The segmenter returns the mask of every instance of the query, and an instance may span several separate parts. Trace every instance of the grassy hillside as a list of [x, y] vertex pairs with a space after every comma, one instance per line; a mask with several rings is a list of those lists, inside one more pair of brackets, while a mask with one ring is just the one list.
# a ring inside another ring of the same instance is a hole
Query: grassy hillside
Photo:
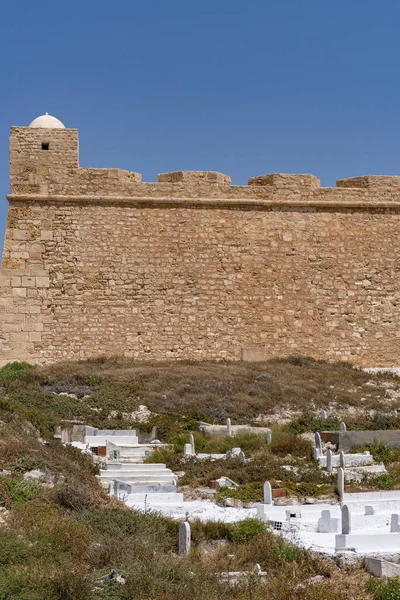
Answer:
[[[346, 414], [356, 422], [360, 416], [367, 416], [370, 411], [387, 411], [397, 406], [400, 390], [399, 378], [388, 375], [372, 375], [342, 364], [333, 364], [295, 357], [287, 360], [273, 360], [261, 363], [203, 362], [138, 363], [124, 359], [89, 361], [78, 363], [63, 363], [43, 368], [19, 368], [11, 367], [2, 375], [4, 388], [10, 400], [29, 410], [32, 418], [45, 414], [45, 425], [51, 426], [61, 419], [79, 419], [97, 426], [126, 425], [138, 425], [135, 413], [140, 405], [146, 405], [150, 411], [159, 415], [156, 425], [176, 423], [190, 427], [198, 419], [221, 424], [229, 416], [235, 424], [241, 422], [254, 423], [288, 420], [305, 412], [325, 408], [332, 414]], [[72, 394], [76, 398], [59, 393]], [[148, 428], [154, 425], [150, 419]]]
[[[147, 432], [156, 424], [161, 438], [171, 443], [171, 451], [160, 457], [185, 474], [182, 483], [187, 486], [206, 485], [223, 472], [242, 484], [238, 495], [246, 501], [258, 499], [263, 479], [280, 481], [295, 495], [334, 493], [334, 482], [321, 476], [310, 458], [311, 445], [300, 433], [321, 427], [321, 422], [310, 410], [329, 406], [332, 413], [355, 407], [361, 414], [348, 419], [349, 426], [398, 427], [397, 418], [369, 415], [371, 409], [387, 410], [396, 404], [397, 380], [388, 376], [372, 376], [351, 368], [298, 358], [257, 364], [231, 363], [139, 363], [123, 360], [62, 364], [40, 369], [17, 363], [0, 369], [0, 600], [129, 600], [208, 600], [273, 598], [278, 600], [296, 597], [302, 600], [390, 598], [388, 588], [373, 590], [374, 584], [363, 570], [339, 569], [333, 562], [283, 542], [255, 522], [231, 525], [193, 523], [193, 551], [185, 558], [176, 557], [178, 523], [152, 514], [142, 515], [129, 510], [100, 490], [95, 476], [97, 469], [91, 460], [73, 448], [63, 447], [53, 436], [55, 426], [65, 419], [78, 419], [97, 426], [136, 426]], [[234, 439], [209, 440], [195, 430], [197, 418], [220, 423], [229, 415], [234, 423], [276, 419], [280, 413], [291, 421], [275, 429], [272, 447], [267, 447], [265, 439], [242, 435]], [[237, 443], [255, 460], [247, 466], [233, 460], [228, 465], [188, 463], [182, 466], [179, 453], [191, 430], [195, 432], [197, 448], [218, 451]], [[257, 561], [269, 576], [262, 586], [255, 578], [234, 588], [220, 581], [217, 574], [222, 571], [252, 569]], [[115, 569], [126, 578], [126, 583], [99, 584], [98, 577]], [[316, 574], [325, 577], [319, 584], [294, 591], [295, 586]], [[153, 414], [147, 423], [137, 423], [137, 408], [145, 404]], [[295, 467], [296, 475], [280, 468], [289, 461]], [[339, 423], [334, 415], [323, 425], [334, 427]], [[40, 479], [32, 479], [32, 470], [40, 470]], [[396, 465], [397, 455], [389, 457]]]

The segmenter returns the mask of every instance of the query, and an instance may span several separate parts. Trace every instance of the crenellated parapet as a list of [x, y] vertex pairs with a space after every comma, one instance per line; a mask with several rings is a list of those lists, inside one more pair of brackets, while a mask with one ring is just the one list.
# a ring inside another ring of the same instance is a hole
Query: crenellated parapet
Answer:
[[64, 128], [45, 128], [36, 127], [13, 127], [10, 136], [10, 199], [16, 201], [33, 197], [39, 200], [49, 197], [88, 200], [95, 198], [131, 201], [145, 199], [196, 199], [206, 201], [218, 200], [229, 202], [264, 202], [304, 204], [342, 203], [348, 205], [353, 203], [374, 205], [380, 203], [384, 206], [389, 203], [393, 206], [400, 201], [400, 177], [378, 176], [367, 176], [338, 180], [336, 188], [321, 188], [319, 179], [312, 174], [288, 174], [276, 173], [259, 175], [249, 178], [247, 187], [232, 185], [229, 175], [213, 171], [180, 171], [159, 174], [156, 182], [142, 182], [142, 174], [114, 168], [83, 168], [79, 166], [79, 143], [77, 130]]

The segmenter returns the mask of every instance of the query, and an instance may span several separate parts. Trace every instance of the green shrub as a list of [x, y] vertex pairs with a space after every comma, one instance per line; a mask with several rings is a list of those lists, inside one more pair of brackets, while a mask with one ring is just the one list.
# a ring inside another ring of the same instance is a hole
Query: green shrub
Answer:
[[231, 523], [225, 523], [221, 521], [213, 521], [203, 522], [199, 520], [195, 520], [190, 523], [192, 543], [196, 544], [205, 540], [221, 540], [223, 539], [231, 541], [233, 538], [233, 533], [235, 525]]
[[228, 498], [238, 499], [244, 502], [263, 502], [263, 484], [260, 482], [252, 482], [250, 483], [244, 484], [234, 488], [222, 488], [216, 496], [216, 501], [219, 503], [224, 503], [225, 499]]
[[0, 368], [0, 381], [6, 381], [19, 380], [25, 378], [26, 375], [34, 369], [34, 366], [28, 363], [24, 362], [11, 362]]
[[380, 442], [375, 438], [372, 444], [369, 444], [351, 449], [351, 453], [353, 451], [359, 453], [369, 451], [372, 455], [375, 461], [379, 462], [383, 462], [385, 465], [400, 460], [400, 448], [392, 448], [385, 445], [384, 443]]
[[327, 494], [330, 490], [331, 486], [328, 484], [318, 484], [305, 482], [297, 483], [289, 482], [284, 485], [289, 493], [289, 494], [299, 496], [307, 496], [318, 497], [322, 495]]
[[46, 594], [45, 592], [44, 597], [54, 600], [91, 600], [93, 585], [86, 577], [84, 573], [80, 573], [75, 570], [62, 570], [61, 572], [57, 572], [50, 578], [45, 586]]
[[[43, 600], [44, 597], [43, 592], [35, 582], [33, 577], [28, 573], [19, 570], [16, 571], [7, 567], [0, 570], [0, 600]], [[46, 600], [50, 600], [48, 597]]]
[[274, 455], [283, 456], [289, 455], [310, 458], [312, 457], [313, 447], [311, 442], [294, 433], [283, 430], [278, 430], [273, 432], [270, 448], [271, 451]]
[[340, 420], [337, 418], [328, 417], [325, 421], [311, 412], [305, 412], [297, 418], [288, 423], [286, 427], [290, 432], [299, 434], [308, 432], [325, 431], [335, 431], [339, 430]]
[[368, 592], [372, 593], [373, 600], [400, 600], [400, 578], [393, 578], [389, 580], [370, 579], [366, 586]]
[[261, 521], [257, 519], [253, 518], [248, 518], [243, 520], [236, 523], [234, 529], [232, 537], [233, 541], [237, 543], [246, 543], [250, 541], [257, 536], [265, 533], [266, 529], [266, 525]]
[[151, 513], [145, 514], [120, 508], [92, 508], [94, 509], [84, 509], [79, 517], [83, 524], [87, 526], [95, 536], [121, 541], [128, 539], [138, 545], [142, 544], [152, 548], [157, 548], [160, 550], [173, 550], [177, 545], [179, 524], [172, 520], [167, 519]]
[[25, 503], [33, 499], [41, 490], [41, 486], [35, 481], [29, 480], [25, 480], [21, 478], [7, 477], [0, 477], [0, 505], [4, 506], [8, 506], [11, 504], [18, 504]]
[[276, 560], [281, 563], [290, 563], [295, 561], [299, 559], [301, 555], [301, 549], [294, 545], [288, 543], [282, 540], [278, 539], [275, 543], [273, 547], [273, 554]]
[[81, 510], [90, 506], [93, 500], [92, 495], [92, 490], [76, 481], [75, 482], [63, 484], [56, 492], [55, 497], [56, 502], [63, 507], [72, 510]]
[[376, 483], [379, 489], [385, 490], [389, 490], [393, 489], [394, 485], [394, 481], [392, 477], [388, 474], [383, 474], [376, 478]]
[[98, 597], [102, 600], [132, 600], [132, 597], [126, 587], [115, 581], [111, 581], [100, 584], [95, 585], [99, 591]]
[[29, 548], [22, 538], [13, 531], [3, 526], [0, 529], [0, 567], [7, 565], [13, 565], [25, 562], [29, 554]]

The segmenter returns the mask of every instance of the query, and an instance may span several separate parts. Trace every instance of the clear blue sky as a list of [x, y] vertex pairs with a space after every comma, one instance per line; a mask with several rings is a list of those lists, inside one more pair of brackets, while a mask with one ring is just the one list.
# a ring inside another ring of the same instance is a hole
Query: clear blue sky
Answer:
[[400, 34], [400, 2], [393, 0], [334, 0], [127, 0], [71, 0], [67, 2], [16, 0], [2, 3], [0, 10], [0, 187], [3, 198], [0, 205], [0, 236], [4, 229], [7, 207], [5, 196], [9, 189], [8, 136], [11, 125], [28, 125], [31, 120], [46, 111], [60, 118], [67, 126], [80, 128], [80, 165], [91, 167], [118, 167], [143, 173], [143, 180], [155, 181], [157, 173], [183, 169], [217, 170], [230, 175], [235, 184], [245, 184], [248, 177], [271, 172], [309, 172], [319, 177], [323, 185], [333, 185], [338, 178], [363, 174], [400, 174]]

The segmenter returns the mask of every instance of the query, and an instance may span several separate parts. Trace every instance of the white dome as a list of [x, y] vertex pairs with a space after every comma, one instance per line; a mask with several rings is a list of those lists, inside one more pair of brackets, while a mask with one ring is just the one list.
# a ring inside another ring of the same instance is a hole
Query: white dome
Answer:
[[65, 128], [64, 124], [58, 119], [46, 113], [45, 115], [40, 116], [35, 119], [30, 123], [29, 127], [36, 128], [57, 128], [61, 129]]

